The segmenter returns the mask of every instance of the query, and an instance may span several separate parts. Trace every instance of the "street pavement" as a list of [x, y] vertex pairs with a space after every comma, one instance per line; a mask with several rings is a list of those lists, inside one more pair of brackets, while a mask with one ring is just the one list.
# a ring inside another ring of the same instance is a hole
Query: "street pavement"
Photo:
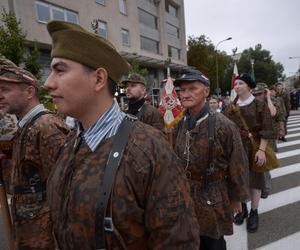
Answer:
[[[234, 226], [234, 236], [227, 237], [227, 250], [300, 250], [300, 112], [296, 111], [292, 111], [288, 121], [288, 129], [287, 142], [282, 142], [278, 144], [278, 150], [277, 157], [280, 163], [280, 168], [271, 171], [272, 181], [272, 190], [270, 196], [266, 199], [261, 199], [259, 209], [259, 230], [255, 233], [247, 233], [246, 228], [246, 223], [240, 226]], [[250, 203], [247, 207], [250, 208]]]
[[[259, 208], [259, 222], [260, 224], [258, 232], [251, 234], [247, 233], [246, 228], [246, 223], [240, 226], [234, 226], [234, 236], [226, 237], [228, 250], [300, 250], [300, 112], [292, 111], [288, 121], [288, 129], [287, 142], [279, 143], [277, 156], [280, 162], [280, 168], [271, 171], [272, 181], [272, 190], [270, 196], [266, 199], [261, 200]], [[2, 225], [2, 218], [0, 218], [0, 250], [6, 250], [7, 246]]]

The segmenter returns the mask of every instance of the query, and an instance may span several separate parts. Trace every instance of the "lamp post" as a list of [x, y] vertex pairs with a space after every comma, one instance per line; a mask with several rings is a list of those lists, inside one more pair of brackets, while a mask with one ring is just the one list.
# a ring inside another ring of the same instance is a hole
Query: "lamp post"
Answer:
[[300, 56], [295, 56], [297, 57], [289, 57], [289, 59], [299, 59], [299, 67], [296, 73], [296, 75], [300, 76]]
[[217, 43], [215, 51], [216, 55], [216, 73], [217, 89], [217, 94], [219, 97], [220, 92], [219, 85], [219, 80], [218, 65], [218, 53], [217, 49], [218, 47], [221, 43], [232, 39], [232, 37], [229, 37], [225, 39], [220, 41]]

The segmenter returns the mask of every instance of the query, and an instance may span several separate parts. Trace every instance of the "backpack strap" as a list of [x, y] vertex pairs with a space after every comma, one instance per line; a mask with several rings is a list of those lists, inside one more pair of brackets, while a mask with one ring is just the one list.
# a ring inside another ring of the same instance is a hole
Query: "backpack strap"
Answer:
[[135, 121], [136, 121], [136, 117], [127, 114], [123, 120], [116, 134], [107, 162], [105, 169], [103, 180], [100, 187], [100, 198], [97, 204], [96, 211], [95, 229], [96, 241], [96, 250], [106, 250], [105, 236], [105, 232], [114, 232], [112, 217], [107, 217], [106, 215], [107, 213], [108, 203], [112, 195], [112, 189], [114, 184], [114, 180], [120, 163], [128, 140], [131, 131]]

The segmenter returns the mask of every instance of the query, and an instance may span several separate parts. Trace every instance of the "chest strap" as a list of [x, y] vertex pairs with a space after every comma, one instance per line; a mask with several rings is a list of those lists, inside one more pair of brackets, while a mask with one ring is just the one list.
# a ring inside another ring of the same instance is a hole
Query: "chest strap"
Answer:
[[97, 204], [96, 211], [95, 229], [96, 241], [96, 250], [106, 250], [105, 236], [105, 232], [114, 232], [112, 217], [107, 217], [106, 215], [107, 213], [108, 203], [112, 194], [112, 190], [114, 183], [115, 176], [117, 172], [120, 163], [132, 128], [137, 117], [126, 115], [121, 124], [116, 134], [107, 162], [104, 174], [104, 177], [100, 187], [100, 198]]

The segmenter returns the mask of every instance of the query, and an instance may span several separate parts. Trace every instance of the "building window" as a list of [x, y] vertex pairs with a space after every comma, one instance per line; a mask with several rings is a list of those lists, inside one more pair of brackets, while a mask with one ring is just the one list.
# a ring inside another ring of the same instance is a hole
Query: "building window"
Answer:
[[47, 23], [50, 20], [54, 20], [52, 19], [66, 21], [74, 23], [78, 23], [78, 14], [75, 12], [56, 6], [46, 3], [38, 1], [36, 1], [36, 4], [37, 18], [39, 22]]
[[37, 16], [38, 20], [42, 22], [46, 22], [50, 20], [50, 11], [49, 4], [42, 3], [40, 2], [36, 2]]
[[139, 22], [153, 29], [157, 29], [157, 17], [141, 9], [138, 9], [139, 18]]
[[59, 20], [60, 20], [64, 21], [65, 19], [65, 14], [63, 9], [56, 7], [52, 7], [52, 19]]
[[107, 39], [108, 32], [107, 29], [107, 23], [102, 21], [98, 21], [98, 34], [103, 37]]
[[168, 46], [168, 57], [178, 60], [180, 60], [180, 49], [178, 49], [174, 47], [170, 46]]
[[166, 26], [167, 34], [174, 37], [178, 38], [180, 37], [179, 32], [179, 28], [178, 28], [175, 26], [168, 23], [166, 23]]
[[171, 15], [174, 17], [178, 17], [178, 7], [177, 7], [173, 5], [172, 5], [166, 1], [166, 11]]
[[122, 36], [122, 45], [128, 47], [130, 46], [129, 35], [129, 31], [125, 29], [123, 29], [121, 30]]
[[120, 13], [125, 14], [123, 15], [127, 15], [126, 0], [119, 0], [119, 5]]
[[103, 5], [105, 5], [105, 0], [96, 0], [96, 3]]
[[147, 51], [152, 52], [158, 54], [159, 52], [159, 42], [142, 36], [140, 37], [141, 41], [141, 49]]

